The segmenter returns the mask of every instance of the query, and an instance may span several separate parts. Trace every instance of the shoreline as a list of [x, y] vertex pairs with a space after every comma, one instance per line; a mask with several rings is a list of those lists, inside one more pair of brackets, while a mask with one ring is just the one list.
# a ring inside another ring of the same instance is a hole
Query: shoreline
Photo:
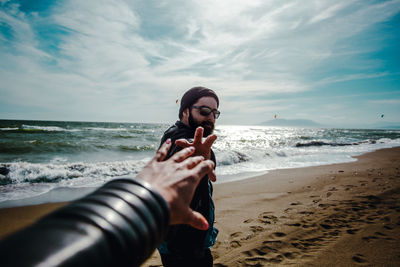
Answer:
[[[93, 187], [84, 186], [80, 187], [59, 187], [53, 188], [48, 191], [35, 196], [28, 197], [20, 199], [0, 201], [0, 210], [6, 208], [11, 208], [25, 206], [30, 206], [43, 204], [65, 202], [69, 202], [84, 196], [95, 190], [101, 186]], [[396, 148], [396, 147], [389, 148], [382, 148], [371, 151], [355, 156], [351, 156], [351, 158], [347, 161], [335, 163], [331, 163], [320, 165], [315, 165], [295, 167], [291, 167], [261, 171], [247, 172], [235, 174], [220, 175], [226, 178], [220, 183], [218, 179], [214, 184], [216, 186], [220, 184], [225, 184], [230, 183], [239, 182], [243, 180], [247, 180], [266, 175], [271, 172], [290, 169], [296, 169], [309, 168], [321, 166], [327, 166], [337, 164], [344, 164], [354, 162], [350, 159], [355, 159], [355, 162], [359, 156], [384, 149]], [[119, 177], [114, 177], [114, 179], [127, 177], [129, 176], [121, 176]]]
[[[331, 265], [350, 266], [359, 265], [394, 266], [400, 265], [400, 200], [400, 146], [366, 153], [356, 157], [357, 161], [319, 166], [276, 170], [251, 178], [214, 185], [214, 200], [216, 207], [216, 226], [220, 231], [216, 244], [212, 250], [215, 266], [262, 266], [275, 265], [322, 266]], [[34, 222], [38, 218], [66, 203], [48, 203], [39, 205], [0, 209], [0, 238], [9, 233]], [[142, 266], [160, 266], [160, 260], [157, 251]]]
[[39, 195], [27, 198], [14, 200], [10, 200], [4, 201], [0, 203], [0, 210], [6, 208], [12, 208], [28, 206], [33, 206], [45, 204], [51, 204], [63, 202], [69, 202], [75, 200], [84, 196], [92, 192], [99, 187], [81, 187], [77, 188], [63, 187], [57, 187], [59, 188], [54, 188], [49, 191]]

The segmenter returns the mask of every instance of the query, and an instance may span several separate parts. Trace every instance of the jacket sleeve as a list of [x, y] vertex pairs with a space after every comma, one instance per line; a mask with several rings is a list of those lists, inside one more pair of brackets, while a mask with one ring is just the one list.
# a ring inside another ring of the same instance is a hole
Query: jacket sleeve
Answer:
[[6, 238], [0, 242], [0, 266], [134, 266], [138, 266], [151, 255], [153, 251], [161, 242], [166, 234], [169, 223], [169, 211], [168, 206], [164, 199], [145, 182], [131, 179], [120, 179], [112, 181], [101, 187], [93, 193], [64, 207], [45, 217], [33, 225]]

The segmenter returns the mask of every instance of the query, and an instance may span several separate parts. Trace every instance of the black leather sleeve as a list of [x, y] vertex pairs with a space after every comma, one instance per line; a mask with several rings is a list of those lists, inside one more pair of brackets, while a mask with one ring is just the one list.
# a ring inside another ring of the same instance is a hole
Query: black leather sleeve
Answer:
[[164, 199], [145, 182], [132, 179], [120, 179], [111, 181], [91, 194], [64, 207], [48, 215], [31, 226], [8, 237], [0, 242], [0, 266], [138, 266], [149, 257], [155, 248], [160, 244], [167, 232], [169, 223], [169, 211], [168, 206]]

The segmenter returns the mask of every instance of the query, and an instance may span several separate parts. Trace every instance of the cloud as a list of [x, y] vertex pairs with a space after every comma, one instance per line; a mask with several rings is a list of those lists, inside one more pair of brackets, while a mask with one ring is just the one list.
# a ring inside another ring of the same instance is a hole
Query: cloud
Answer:
[[368, 101], [373, 104], [386, 105], [400, 105], [400, 99], [385, 99], [381, 100], [374, 100]]
[[315, 84], [321, 85], [335, 83], [347, 81], [358, 80], [362, 80], [379, 78], [384, 77], [390, 75], [389, 73], [385, 72], [383, 73], [375, 73], [369, 74], [363, 73], [351, 74], [339, 76], [325, 78], [321, 80], [317, 83]]
[[[179, 98], [186, 89], [196, 85], [204, 85], [214, 89], [226, 99], [237, 99], [232, 103], [224, 103], [233, 118], [239, 115], [235, 111], [235, 105], [255, 114], [271, 111], [266, 98], [278, 94], [297, 94], [316, 89], [319, 85], [361, 79], [372, 79], [390, 75], [388, 71], [377, 71], [373, 68], [380, 64], [359, 64], [365, 61], [365, 55], [380, 48], [366, 45], [360, 49], [346, 42], [378, 23], [387, 21], [400, 12], [400, 1], [373, 2], [369, 1], [337, 1], [333, 4], [329, 1], [172, 1], [164, 2], [156, 1], [92, 0], [84, 1], [72, 0], [56, 2], [45, 12], [22, 10], [17, 1], [3, 1], [1, 2], [0, 17], [0, 55], [3, 61], [0, 65], [1, 93], [8, 98], [6, 102], [43, 108], [47, 111], [79, 118], [86, 115], [88, 119], [106, 117], [111, 120], [153, 121], [158, 120], [165, 121], [176, 117], [175, 99]], [[336, 68], [341, 68], [344, 63], [350, 70], [345, 74], [329, 71]]]

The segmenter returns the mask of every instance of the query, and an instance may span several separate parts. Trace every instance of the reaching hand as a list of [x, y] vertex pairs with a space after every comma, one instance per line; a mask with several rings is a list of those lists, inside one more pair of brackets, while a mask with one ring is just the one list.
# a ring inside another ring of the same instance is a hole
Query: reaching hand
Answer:
[[[198, 127], [195, 132], [193, 143], [190, 143], [188, 140], [184, 139], [179, 139], [175, 141], [175, 145], [182, 147], [182, 148], [193, 147], [195, 148], [195, 152], [194, 155], [197, 156], [202, 156], [206, 159], [210, 159], [211, 151], [211, 147], [216, 139], [218, 137], [214, 134], [207, 137], [203, 143], [202, 139], [204, 130], [202, 127]], [[216, 181], [216, 176], [214, 171], [210, 173], [209, 174], [209, 179], [214, 182]]]
[[211, 160], [206, 160], [201, 156], [189, 157], [195, 153], [195, 148], [191, 146], [184, 149], [176, 153], [166, 161], [162, 161], [166, 158], [167, 153], [171, 146], [171, 141], [169, 138], [160, 148], [154, 157], [138, 175], [138, 178], [145, 180], [153, 186], [164, 198], [169, 205], [171, 218], [170, 224], [188, 224], [195, 228], [202, 230], [206, 230], [210, 227], [207, 221], [200, 213], [192, 210], [189, 206], [194, 194], [195, 190], [201, 179], [208, 173], [213, 172], [214, 164]]

